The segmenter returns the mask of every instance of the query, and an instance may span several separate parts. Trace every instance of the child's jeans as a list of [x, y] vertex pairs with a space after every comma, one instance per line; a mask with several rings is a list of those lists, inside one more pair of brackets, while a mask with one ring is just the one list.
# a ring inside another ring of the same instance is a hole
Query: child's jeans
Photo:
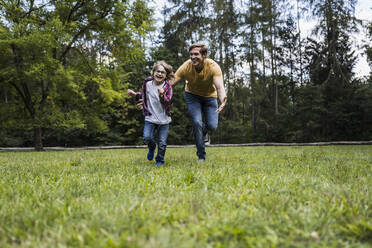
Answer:
[[[164, 162], [164, 158], [166, 150], [168, 133], [169, 128], [169, 124], [164, 124], [164, 125], [152, 123], [152, 122], [145, 121], [145, 123], [143, 133], [143, 139], [144, 143], [148, 145], [149, 150], [155, 150], [157, 144], [158, 146], [158, 152], [156, 158], [155, 157], [156, 162]], [[154, 135], [156, 128], [158, 131], [158, 136], [157, 140], [155, 140]]]

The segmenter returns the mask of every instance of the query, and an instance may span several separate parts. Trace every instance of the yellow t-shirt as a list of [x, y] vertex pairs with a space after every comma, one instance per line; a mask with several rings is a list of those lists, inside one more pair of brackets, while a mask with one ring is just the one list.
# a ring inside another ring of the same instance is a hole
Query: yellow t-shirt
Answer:
[[222, 72], [219, 66], [216, 62], [211, 59], [206, 58], [204, 66], [200, 73], [197, 73], [195, 69], [192, 65], [192, 63], [190, 59], [185, 62], [175, 73], [176, 80], [179, 79], [186, 79], [185, 91], [193, 94], [205, 97], [212, 97], [217, 98], [217, 92], [213, 80], [214, 77], [222, 77]]

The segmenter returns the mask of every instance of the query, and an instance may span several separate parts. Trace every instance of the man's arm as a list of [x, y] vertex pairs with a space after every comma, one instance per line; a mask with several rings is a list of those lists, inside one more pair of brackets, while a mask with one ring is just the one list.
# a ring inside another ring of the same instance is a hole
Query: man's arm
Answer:
[[173, 86], [182, 79], [181, 78], [179, 75], [175, 74], [175, 77], [172, 79], [170, 81], [171, 86]]
[[178, 82], [183, 79], [184, 73], [187, 63], [187, 61], [185, 62], [179, 67], [175, 73], [174, 78], [170, 80], [171, 85], [173, 86]]
[[174, 76], [175, 77], [171, 79], [170, 82], [171, 86], [173, 86], [182, 79], [180, 69], [182, 68], [179, 68], [176, 72]]
[[221, 104], [220, 105], [216, 111], [218, 113], [222, 111], [225, 106], [227, 102], [227, 98], [223, 82], [223, 80], [222, 76], [216, 76], [214, 77], [213, 78], [213, 82], [217, 90], [218, 97], [220, 101]]

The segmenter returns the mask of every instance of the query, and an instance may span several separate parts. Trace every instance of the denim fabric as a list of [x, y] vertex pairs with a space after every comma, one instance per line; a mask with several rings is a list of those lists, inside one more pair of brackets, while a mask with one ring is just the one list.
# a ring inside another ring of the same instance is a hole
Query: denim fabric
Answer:
[[[155, 150], [157, 144], [158, 150], [156, 158], [155, 157], [156, 162], [164, 162], [164, 158], [166, 150], [168, 133], [169, 128], [169, 124], [162, 125], [158, 124], [150, 123], [152, 122], [145, 121], [145, 123], [143, 133], [143, 139], [144, 143], [148, 145], [149, 150]], [[155, 137], [155, 133], [156, 129], [158, 133], [157, 137], [157, 139], [153, 138]]]
[[[217, 129], [218, 123], [218, 114], [216, 111], [218, 107], [217, 99], [212, 97], [204, 97], [185, 92], [186, 103], [188, 108], [188, 111], [192, 119], [193, 125], [193, 130], [197, 151], [197, 156], [201, 159], [205, 159], [206, 154], [205, 151], [204, 135], [209, 131], [213, 131]], [[202, 121], [204, 116], [205, 123]]]

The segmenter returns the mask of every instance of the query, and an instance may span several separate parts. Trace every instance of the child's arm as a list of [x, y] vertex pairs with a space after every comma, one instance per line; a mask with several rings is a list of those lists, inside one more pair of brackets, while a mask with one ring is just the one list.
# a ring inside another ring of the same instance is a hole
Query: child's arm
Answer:
[[142, 100], [142, 96], [141, 92], [134, 92], [134, 91], [130, 89], [129, 88], [127, 92], [129, 96], [135, 97], [138, 102], [136, 105], [138, 105], [136, 106], [142, 109], [143, 102]]
[[128, 89], [127, 91], [128, 95], [133, 97], [136, 96], [136, 92], [132, 91], [134, 90]]
[[127, 91], [128, 95], [133, 96], [131, 97], [136, 97], [136, 100], [140, 100], [142, 97], [142, 93], [140, 92], [134, 92], [133, 90], [129, 89]]

